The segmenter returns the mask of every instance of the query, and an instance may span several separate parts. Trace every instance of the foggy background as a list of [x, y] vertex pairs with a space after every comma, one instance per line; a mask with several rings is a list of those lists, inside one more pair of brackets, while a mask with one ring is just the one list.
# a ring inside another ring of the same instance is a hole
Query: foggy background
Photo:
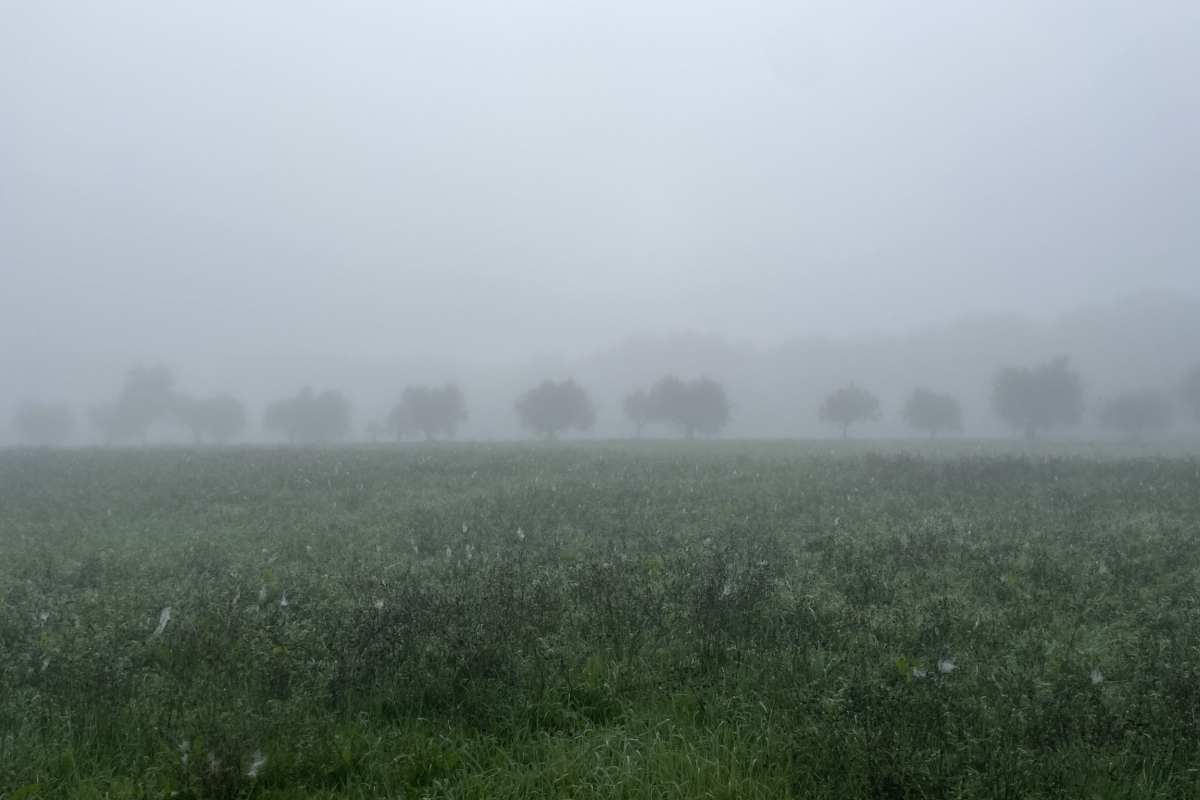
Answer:
[[1194, 86], [1200, 41], [1200, 4], [1021, 0], [984, 6], [954, 2], [411, 2], [36, 2], [0, 6], [0, 441], [13, 408], [24, 399], [70, 403], [82, 438], [90, 436], [85, 409], [112, 396], [131, 365], [165, 362], [187, 392], [231, 391], [247, 403], [255, 436], [263, 404], [306, 385], [343, 389], [355, 404], [355, 430], [390, 407], [406, 384], [455, 379], [467, 395], [466, 438], [517, 435], [512, 399], [537, 379], [574, 375], [597, 399], [597, 435], [627, 434], [618, 398], [668, 371], [723, 380], [735, 409], [727, 435], [805, 435], [821, 432], [815, 406], [836, 385], [852, 379], [880, 394], [884, 419], [863, 434], [900, 432], [898, 403], [918, 383], [961, 396], [967, 434], [1000, 431], [985, 402], [994, 368], [1068, 353], [1083, 374], [1090, 400], [1142, 384], [1167, 388], [1200, 354], [1200, 94]]

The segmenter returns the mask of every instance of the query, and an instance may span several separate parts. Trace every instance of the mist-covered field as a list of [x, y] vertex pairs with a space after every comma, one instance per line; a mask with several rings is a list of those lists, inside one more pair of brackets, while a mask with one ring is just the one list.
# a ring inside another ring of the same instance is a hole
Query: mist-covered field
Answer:
[[499, 445], [314, 449], [2, 451], [0, 464], [0, 797], [261, 797], [613, 798], [1196, 797], [1200, 786], [1200, 462], [1187, 454], [1077, 445], [718, 443], [644, 443], [545, 446]]
[[1200, 798], [1200, 92], [1200, 2], [639, 0], [0, 2], [0, 800], [310, 798], [970, 800]]

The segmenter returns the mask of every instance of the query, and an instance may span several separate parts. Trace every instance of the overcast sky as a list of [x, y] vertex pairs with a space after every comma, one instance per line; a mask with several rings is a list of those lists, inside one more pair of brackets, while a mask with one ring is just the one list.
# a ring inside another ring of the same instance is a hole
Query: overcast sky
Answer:
[[694, 329], [764, 342], [798, 333], [894, 330], [982, 309], [1046, 315], [1146, 288], [1200, 292], [1200, 4], [1194, 0], [919, 2], [641, 0], [460, 2], [8, 0], [0, 15], [0, 337], [30, 357], [99, 353], [134, 358], [212, 358], [228, 352], [511, 357], [527, 352], [585, 352], [632, 334]]

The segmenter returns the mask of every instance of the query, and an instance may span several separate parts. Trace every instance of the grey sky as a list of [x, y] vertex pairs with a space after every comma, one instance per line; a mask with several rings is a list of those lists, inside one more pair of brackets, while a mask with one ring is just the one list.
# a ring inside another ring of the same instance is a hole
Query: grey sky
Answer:
[[27, 0], [0, 4], [0, 335], [32, 359], [96, 353], [115, 358], [213, 359], [227, 352], [507, 358], [538, 352], [585, 352], [632, 334], [702, 329], [764, 343], [798, 333], [894, 330], [989, 308], [1045, 315], [1146, 287], [1200, 293], [1200, 95], [1195, 85], [1200, 49], [1200, 4], [1190, 0], [1151, 2], [695, 2], [507, 0], [503, 2], [211, 2]]

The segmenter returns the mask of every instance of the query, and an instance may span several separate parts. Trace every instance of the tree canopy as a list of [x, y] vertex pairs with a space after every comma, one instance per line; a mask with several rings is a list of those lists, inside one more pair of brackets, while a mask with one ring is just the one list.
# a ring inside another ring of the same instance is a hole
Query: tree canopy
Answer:
[[1067, 357], [1058, 357], [1034, 367], [1006, 367], [997, 372], [993, 380], [992, 404], [997, 416], [1012, 427], [1022, 431], [1029, 439], [1048, 429], [1078, 424], [1083, 414], [1083, 388], [1079, 374], [1071, 369]]
[[1200, 363], [1186, 373], [1180, 387], [1180, 398], [1188, 411], [1195, 421], [1200, 422]]
[[824, 399], [819, 409], [819, 418], [823, 421], [837, 425], [841, 430], [843, 438], [847, 437], [850, 426], [859, 423], [879, 419], [879, 399], [871, 392], [852, 383], [836, 390]]
[[228, 394], [220, 394], [203, 398], [193, 398], [183, 395], [178, 395], [175, 400], [174, 413], [179, 422], [191, 432], [196, 442], [228, 443], [238, 437], [243, 431], [246, 425], [246, 415], [244, 407], [238, 399]]
[[151, 426], [172, 416], [175, 410], [177, 397], [173, 390], [174, 378], [169, 369], [161, 365], [150, 367], [139, 366], [128, 372], [116, 399], [112, 403], [92, 410], [92, 422], [107, 442], [135, 439], [145, 440]]
[[28, 445], [43, 447], [61, 446], [70, 438], [74, 425], [73, 415], [67, 407], [60, 405], [27, 402], [18, 407], [13, 418], [13, 426], [21, 442]]
[[388, 428], [398, 439], [410, 432], [421, 432], [428, 441], [443, 436], [452, 437], [456, 434], [458, 427], [467, 417], [465, 399], [460, 388], [452, 383], [440, 387], [430, 386], [412, 386], [405, 388], [400, 403], [394, 407], [388, 418]]
[[291, 443], [327, 443], [345, 438], [351, 429], [350, 402], [337, 390], [327, 390], [317, 394], [306, 386], [292, 397], [277, 401], [269, 406], [264, 414], [263, 425], [266, 431], [282, 435]]
[[960, 402], [953, 396], [939, 393], [925, 388], [916, 388], [905, 403], [902, 414], [907, 424], [914, 429], [928, 433], [932, 438], [941, 432], [962, 430], [962, 414]]
[[674, 376], [665, 376], [655, 383], [646, 398], [650, 421], [667, 423], [677, 426], [687, 438], [692, 439], [696, 434], [715, 435], [729, 423], [731, 408], [722, 385], [707, 377], [684, 381]]
[[1139, 438], [1147, 434], [1161, 432], [1168, 429], [1173, 421], [1173, 411], [1167, 396], [1153, 388], [1121, 394], [1111, 399], [1103, 408], [1100, 415], [1100, 421], [1106, 428], [1130, 437]]
[[646, 425], [653, 420], [653, 411], [648, 393], [643, 389], [636, 389], [625, 396], [623, 403], [623, 410], [626, 416], [635, 425], [635, 435], [640, 438]]
[[589, 430], [595, 423], [595, 411], [588, 393], [571, 378], [561, 382], [546, 380], [526, 392], [517, 399], [515, 409], [523, 426], [541, 436], [551, 440], [569, 430]]

